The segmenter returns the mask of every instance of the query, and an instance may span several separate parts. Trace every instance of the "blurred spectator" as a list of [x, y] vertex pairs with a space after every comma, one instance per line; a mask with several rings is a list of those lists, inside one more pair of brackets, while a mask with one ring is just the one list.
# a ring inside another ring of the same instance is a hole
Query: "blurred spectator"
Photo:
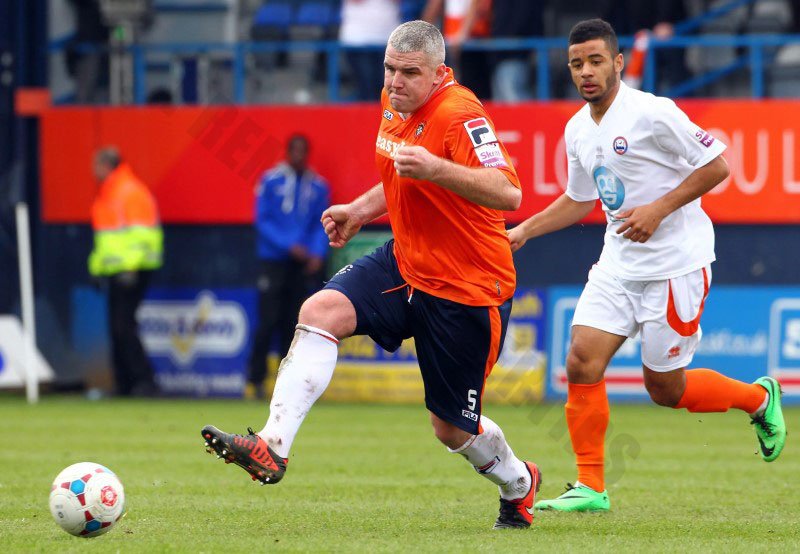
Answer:
[[618, 36], [631, 35], [642, 29], [650, 29], [657, 38], [664, 39], [671, 37], [674, 33], [673, 25], [689, 16], [683, 0], [652, 0], [648, 2], [641, 2], [637, 0], [603, 0], [603, 18], [611, 24], [617, 32]]
[[[491, 34], [493, 38], [521, 38], [538, 37], [543, 35], [543, 9], [540, 3], [527, 0], [492, 0], [492, 19]], [[518, 102], [532, 98], [530, 90], [530, 50], [524, 49], [511, 51], [499, 51], [494, 54], [494, 71], [492, 81], [492, 100], [505, 102]]]
[[375, 49], [344, 49], [355, 83], [355, 99], [361, 101], [375, 101], [379, 99], [384, 70], [383, 66], [385, 45], [390, 34], [400, 23], [400, 0], [343, 0], [341, 12], [341, 24], [339, 36], [340, 43], [346, 47], [356, 47], [373, 46]]
[[421, 19], [422, 13], [425, 6], [427, 4], [427, 0], [400, 0], [400, 13], [401, 21], [403, 22]]
[[92, 223], [94, 231], [94, 248], [89, 258], [89, 271], [95, 279], [108, 279], [109, 322], [116, 393], [122, 396], [154, 396], [158, 392], [152, 367], [142, 347], [135, 315], [146, 291], [153, 271], [162, 265], [163, 237], [156, 204], [151, 192], [133, 173], [129, 165], [123, 162], [117, 148], [105, 147], [95, 153], [93, 170], [99, 186], [92, 208]]
[[491, 52], [479, 50], [462, 51], [462, 46], [467, 39], [490, 38], [491, 0], [428, 0], [422, 16], [422, 20], [435, 24], [441, 19], [443, 35], [448, 44], [448, 64], [455, 67], [459, 83], [471, 89], [479, 99], [491, 98]]
[[[108, 55], [104, 48], [108, 45], [109, 33], [109, 28], [103, 20], [98, 0], [68, 0], [75, 12], [76, 32], [66, 49], [66, 64], [68, 73], [76, 80], [76, 102], [82, 104], [98, 103], [104, 101], [108, 91]], [[88, 46], [102, 49], [94, 51], [83, 51]]]
[[293, 135], [287, 143], [287, 159], [265, 173], [258, 182], [255, 217], [257, 236], [257, 254], [262, 265], [257, 285], [259, 293], [259, 323], [255, 335], [249, 365], [248, 381], [245, 396], [252, 398], [265, 398], [264, 382], [267, 375], [267, 359], [273, 337], [277, 333], [279, 337], [280, 358], [285, 357], [293, 338], [298, 313], [304, 300], [322, 286], [323, 267], [328, 248], [328, 239], [320, 222], [321, 213], [329, 206], [329, 191], [327, 181], [308, 167], [309, 145], [307, 138], [301, 135]]
[[[609, 22], [619, 35], [634, 35], [642, 31], [647, 31], [648, 35], [639, 35], [640, 44], [647, 45], [650, 35], [659, 40], [667, 40], [674, 35], [674, 25], [690, 16], [683, 0], [653, 0], [649, 2], [642, 2], [638, 0], [605, 0], [602, 18]], [[660, 80], [659, 86], [669, 86], [674, 85], [688, 78], [689, 72], [685, 63], [685, 50], [678, 48], [659, 49], [657, 56], [650, 58], [650, 63], [656, 63]], [[631, 57], [629, 52], [626, 58], [628, 63]], [[626, 80], [630, 75], [629, 69], [626, 73]]]

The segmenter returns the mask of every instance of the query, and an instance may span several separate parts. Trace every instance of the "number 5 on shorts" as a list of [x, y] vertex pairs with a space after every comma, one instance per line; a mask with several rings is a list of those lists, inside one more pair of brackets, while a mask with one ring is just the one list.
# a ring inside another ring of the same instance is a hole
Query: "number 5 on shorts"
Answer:
[[477, 391], [474, 389], [470, 389], [468, 392], [468, 398], [467, 396], [469, 410], [474, 411], [476, 407], [477, 403], [476, 394], [477, 396]]

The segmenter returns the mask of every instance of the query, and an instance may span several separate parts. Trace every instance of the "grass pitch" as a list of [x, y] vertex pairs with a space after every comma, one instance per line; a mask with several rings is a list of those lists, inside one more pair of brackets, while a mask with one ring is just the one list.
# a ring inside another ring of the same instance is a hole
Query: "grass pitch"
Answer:
[[[407, 551], [499, 552], [514, 551], [662, 551], [791, 552], [800, 550], [800, 444], [792, 442], [800, 426], [800, 408], [785, 410], [791, 435], [780, 460], [767, 465], [756, 454], [756, 439], [744, 413], [694, 414], [650, 406], [615, 405], [608, 440], [610, 514], [537, 514], [532, 529], [524, 531], [491, 531], [498, 506], [495, 486], [476, 475], [460, 456], [450, 455], [434, 438], [422, 406], [318, 405], [311, 412], [294, 445], [287, 476], [279, 485], [259, 487], [240, 469], [206, 454], [198, 430], [209, 422], [227, 431], [243, 432], [248, 424], [258, 430], [267, 416], [266, 404], [237, 401], [99, 401], [48, 397], [32, 408], [16, 397], [0, 397], [0, 417], [8, 438], [0, 452], [0, 548], [5, 552], [120, 552]], [[77, 461], [96, 461], [115, 470], [125, 486], [128, 514], [107, 534], [90, 540], [72, 537], [56, 526], [48, 511], [50, 482], [62, 468]], [[519, 457], [537, 461], [545, 477], [540, 499], [558, 495], [575, 474], [561, 405], [487, 407], [485, 413], [499, 423]]]

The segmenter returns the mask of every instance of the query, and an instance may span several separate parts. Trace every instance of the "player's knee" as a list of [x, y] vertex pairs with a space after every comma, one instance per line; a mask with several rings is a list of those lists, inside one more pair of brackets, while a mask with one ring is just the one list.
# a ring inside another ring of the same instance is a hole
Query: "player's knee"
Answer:
[[676, 388], [670, 383], [662, 383], [655, 381], [645, 381], [646, 390], [655, 404], [666, 407], [675, 407], [679, 402], [683, 391], [676, 390]]
[[352, 335], [356, 326], [356, 316], [354, 307], [347, 297], [337, 291], [326, 289], [314, 294], [303, 303], [298, 316], [298, 323], [324, 330], [341, 339]]
[[595, 383], [602, 379], [605, 367], [601, 361], [595, 359], [588, 353], [581, 349], [575, 348], [571, 348], [567, 356], [566, 363], [566, 371], [570, 383]]
[[434, 416], [431, 421], [436, 438], [446, 446], [451, 449], [457, 449], [463, 445], [468, 440], [471, 435], [457, 427]]

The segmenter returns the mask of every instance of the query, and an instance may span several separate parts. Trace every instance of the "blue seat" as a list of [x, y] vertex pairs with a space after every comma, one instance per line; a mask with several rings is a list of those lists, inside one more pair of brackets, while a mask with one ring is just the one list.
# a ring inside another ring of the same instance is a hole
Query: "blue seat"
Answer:
[[261, 6], [257, 11], [253, 19], [253, 27], [260, 27], [287, 28], [292, 24], [293, 15], [292, 12], [292, 5], [287, 2], [270, 2]]
[[294, 23], [299, 26], [328, 27], [336, 23], [337, 11], [330, 2], [303, 2], [299, 8]]

